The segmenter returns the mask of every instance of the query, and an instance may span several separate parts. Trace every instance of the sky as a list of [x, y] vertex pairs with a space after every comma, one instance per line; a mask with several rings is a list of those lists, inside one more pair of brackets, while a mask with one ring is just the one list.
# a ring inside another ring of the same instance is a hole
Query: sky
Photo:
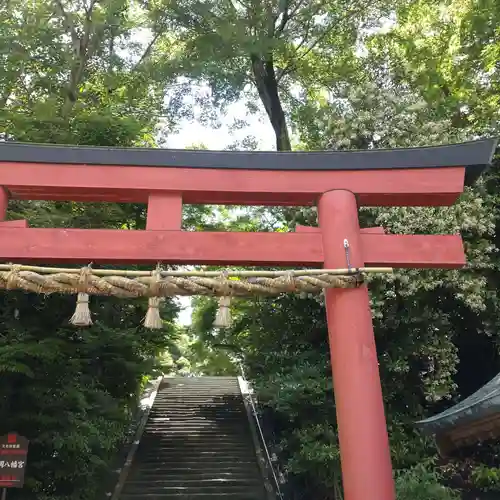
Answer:
[[[221, 127], [216, 129], [206, 127], [199, 123], [185, 120], [178, 125], [178, 133], [169, 135], [165, 146], [174, 149], [183, 149], [195, 144], [203, 143], [210, 150], [222, 150], [237, 140], [241, 140], [250, 134], [257, 139], [259, 150], [275, 150], [275, 138], [273, 130], [267, 118], [263, 115], [247, 116], [247, 111], [244, 102], [242, 101], [229, 106], [226, 115], [220, 117]], [[185, 325], [190, 325], [192, 311], [190, 307], [190, 297], [178, 297], [182, 309], [178, 317], [178, 323]], [[236, 131], [229, 129], [235, 118], [247, 120], [248, 126]]]
[[[200, 123], [183, 120], [179, 125], [179, 132], [168, 137], [166, 147], [171, 148], [186, 148], [193, 144], [203, 143], [208, 149], [215, 150], [220, 150], [225, 148], [236, 140], [240, 140], [249, 135], [254, 135], [259, 144], [259, 150], [275, 150], [275, 138], [273, 130], [268, 120], [263, 113], [258, 115], [248, 115], [244, 101], [239, 101], [234, 104], [229, 106], [226, 115], [219, 118], [223, 126], [217, 129], [204, 126]], [[230, 131], [230, 125], [236, 119], [244, 119], [248, 122], [248, 126], [237, 131]]]

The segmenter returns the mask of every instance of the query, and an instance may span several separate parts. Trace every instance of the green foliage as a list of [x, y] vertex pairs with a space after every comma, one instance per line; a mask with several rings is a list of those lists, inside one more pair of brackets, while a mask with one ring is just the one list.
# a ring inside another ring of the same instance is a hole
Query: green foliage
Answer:
[[477, 133], [494, 133], [499, 124], [500, 74], [498, 69], [500, 10], [498, 3], [494, 0], [469, 1], [465, 0], [451, 0], [441, 5], [433, 1], [422, 0], [415, 2], [401, 2], [396, 8], [398, 22], [386, 35], [373, 37], [371, 44], [371, 53], [375, 58], [376, 63], [388, 67], [398, 83], [408, 84], [419, 89], [423, 96], [438, 112], [451, 118], [455, 127], [473, 126]]
[[[0, 135], [22, 141], [100, 145], [150, 144], [152, 128], [162, 114], [169, 120], [169, 107], [163, 105], [163, 97], [143, 66], [134, 62], [131, 40], [140, 25], [131, 2], [116, 0], [105, 2], [90, 2], [88, 8], [81, 2], [62, 0], [24, 2], [19, 0], [9, 0], [0, 4], [0, 60], [3, 70], [0, 79]], [[147, 59], [148, 52], [137, 55], [139, 62]]]
[[471, 481], [474, 487], [481, 491], [498, 491], [500, 488], [500, 472], [497, 467], [489, 467], [483, 464], [480, 464], [472, 469], [471, 476]]
[[398, 500], [458, 500], [461, 495], [444, 486], [440, 482], [440, 477], [423, 465], [420, 465], [401, 472], [396, 475], [396, 495]]

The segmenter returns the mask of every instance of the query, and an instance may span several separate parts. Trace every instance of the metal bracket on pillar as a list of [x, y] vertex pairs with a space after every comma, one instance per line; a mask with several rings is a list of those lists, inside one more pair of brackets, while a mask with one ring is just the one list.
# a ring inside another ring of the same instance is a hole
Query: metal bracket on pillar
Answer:
[[346, 264], [347, 268], [350, 272], [351, 268], [350, 257], [350, 250], [349, 243], [347, 239], [344, 239], [344, 242], [343, 242], [345, 250], [346, 260]]

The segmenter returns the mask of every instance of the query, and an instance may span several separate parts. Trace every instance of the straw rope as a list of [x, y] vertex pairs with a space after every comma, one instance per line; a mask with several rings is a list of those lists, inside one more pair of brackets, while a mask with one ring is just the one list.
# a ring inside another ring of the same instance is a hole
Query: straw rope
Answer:
[[0, 289], [11, 290], [15, 289], [44, 294], [60, 293], [67, 294], [81, 294], [122, 297], [120, 298], [186, 296], [197, 295], [227, 297], [249, 297], [258, 295], [271, 296], [286, 293], [318, 293], [327, 288], [355, 288], [363, 282], [363, 275], [370, 273], [392, 273], [392, 268], [361, 268], [328, 270], [260, 271], [163, 271], [157, 270], [152, 272], [140, 271], [96, 270], [89, 267], [82, 269], [63, 269], [1, 264], [0, 269]]

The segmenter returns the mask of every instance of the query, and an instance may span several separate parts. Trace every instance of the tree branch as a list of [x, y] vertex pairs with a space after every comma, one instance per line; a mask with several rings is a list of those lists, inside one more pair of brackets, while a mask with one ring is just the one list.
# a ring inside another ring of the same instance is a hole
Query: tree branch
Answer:
[[[286, 21], [285, 19], [285, 15], [282, 19], [279, 26], [277, 27], [277, 31], [282, 33], [284, 30], [288, 22], [294, 18], [298, 12], [305, 4], [307, 0], [302, 0], [298, 1], [294, 8], [291, 10], [289, 10], [290, 4], [290, 0], [284, 0], [285, 8], [283, 14], [286, 12]], [[278, 15], [275, 21], [280, 17]]]
[[54, 0], [57, 8], [59, 12], [63, 17], [67, 28], [70, 32], [71, 37], [73, 44], [75, 48], [79, 43], [79, 38], [78, 34], [75, 29], [73, 22], [70, 17], [68, 13], [67, 13], [61, 0]]
[[[340, 21], [344, 22], [352, 19], [355, 15], [360, 13], [366, 6], [368, 4], [363, 3], [359, 8], [351, 11], [340, 20], [332, 21], [329, 26], [325, 28], [323, 32], [312, 42], [302, 54], [290, 62], [291, 63], [277, 73], [278, 82], [287, 75], [296, 70], [298, 62], [303, 59], [316, 48], [318, 44], [322, 42], [338, 25]], [[302, 39], [295, 49], [294, 53], [297, 55], [299, 50], [307, 43], [310, 30], [308, 27]], [[319, 12], [318, 8], [315, 13]]]
[[99, 1], [97, 0], [91, 0], [89, 7], [85, 9], [87, 17], [88, 18], [90, 17], [93, 11], [95, 4]]
[[[62, 116], [66, 119], [78, 98], [77, 91], [78, 87], [81, 83], [86, 66], [89, 60], [96, 52], [102, 35], [104, 31], [103, 29], [94, 31], [92, 18], [93, 10], [98, 0], [92, 0], [86, 12], [83, 35], [80, 39], [74, 30], [76, 38], [75, 51], [75, 59], [71, 70], [69, 82], [66, 89], [65, 101], [62, 110]], [[62, 6], [61, 0], [55, 0], [61, 8]], [[70, 17], [66, 14], [66, 18]]]
[[257, 90], [275, 133], [277, 149], [279, 151], [290, 151], [291, 147], [287, 124], [285, 115], [280, 98], [277, 79], [275, 74], [273, 57], [270, 53], [265, 59], [255, 54], [251, 54], [250, 57]]
[[[281, 14], [281, 17], [282, 15], [281, 21], [276, 30], [281, 33], [284, 29], [287, 23], [290, 18], [289, 8], [289, 4], [290, 0], [282, 0], [283, 5], [276, 19], [277, 20]], [[299, 2], [299, 6], [300, 4], [302, 2]]]
[[163, 33], [163, 30], [159, 30], [161, 31], [156, 32], [154, 36], [147, 46], [143, 53], [137, 62], [132, 68], [130, 71], [135, 72], [150, 55], [152, 51], [153, 47], [157, 41]]

